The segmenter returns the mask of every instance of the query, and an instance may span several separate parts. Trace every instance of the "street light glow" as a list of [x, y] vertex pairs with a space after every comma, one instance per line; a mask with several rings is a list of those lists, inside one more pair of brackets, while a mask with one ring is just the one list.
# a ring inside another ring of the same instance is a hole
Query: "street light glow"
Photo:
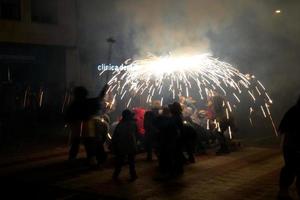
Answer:
[[275, 11], [276, 14], [280, 14], [281, 12], [281, 10], [279, 9]]

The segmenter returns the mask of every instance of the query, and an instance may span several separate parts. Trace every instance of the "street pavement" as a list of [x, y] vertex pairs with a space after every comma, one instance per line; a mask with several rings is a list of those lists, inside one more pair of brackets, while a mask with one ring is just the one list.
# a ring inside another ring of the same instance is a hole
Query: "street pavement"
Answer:
[[[275, 199], [278, 191], [278, 181], [280, 169], [284, 163], [279, 149], [275, 148], [249, 147], [244, 147], [236, 151], [224, 156], [217, 156], [210, 152], [206, 155], [197, 156], [197, 160], [195, 164], [186, 165], [184, 174], [176, 179], [164, 182], [160, 182], [153, 180], [157, 166], [157, 161], [147, 162], [144, 154], [137, 155], [137, 173], [139, 178], [134, 182], [129, 182], [128, 167], [124, 167], [120, 178], [121, 182], [114, 182], [111, 178], [113, 170], [113, 161], [111, 156], [105, 165], [96, 170], [91, 170], [86, 166], [84, 158], [84, 150], [82, 149], [78, 160], [71, 165], [66, 162], [67, 154], [67, 148], [57, 148], [50, 151], [43, 152], [43, 151], [25, 156], [20, 155], [7, 158], [2, 158], [0, 162], [0, 180], [3, 198], [4, 193], [7, 197], [0, 199], [13, 199], [20, 196], [25, 198], [34, 199], [147, 199], [151, 200], [162, 199], [194, 199], [217, 200], [242, 200]], [[297, 196], [294, 187], [290, 191], [295, 200]]]

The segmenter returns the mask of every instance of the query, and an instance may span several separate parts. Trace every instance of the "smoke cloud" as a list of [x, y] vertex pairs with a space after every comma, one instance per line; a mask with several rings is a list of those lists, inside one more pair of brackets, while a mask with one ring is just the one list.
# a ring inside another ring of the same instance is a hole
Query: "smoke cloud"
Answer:
[[[275, 116], [275, 121], [279, 121], [285, 110], [295, 102], [300, 92], [300, 83], [299, 79], [300, 69], [299, 65], [300, 49], [300, 11], [300, 0], [242, 0], [137, 0], [122, 0], [104, 1], [91, 0], [81, 1], [80, 20], [80, 44], [81, 51], [89, 61], [95, 63], [104, 62], [107, 57], [107, 45], [105, 41], [106, 37], [113, 36], [117, 41], [113, 48], [112, 62], [119, 63], [128, 58], [138, 58], [143, 57], [150, 53], [161, 55], [169, 53], [193, 53], [210, 52], [217, 57], [233, 64], [243, 72], [255, 74], [268, 89], [275, 102], [273, 109]], [[278, 9], [282, 10], [279, 14], [274, 11]]]

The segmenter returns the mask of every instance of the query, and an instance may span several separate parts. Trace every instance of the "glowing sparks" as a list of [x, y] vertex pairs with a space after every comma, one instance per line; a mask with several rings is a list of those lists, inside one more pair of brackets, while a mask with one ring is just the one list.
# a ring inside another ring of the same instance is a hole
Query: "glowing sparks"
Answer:
[[163, 104], [163, 98], [162, 96], [160, 103], [161, 107]]
[[229, 113], [227, 107], [226, 109], [226, 116], [228, 120], [229, 118]]
[[207, 121], [207, 130], [211, 129], [210, 128], [209, 123], [210, 122], [208, 118]]
[[273, 102], [269, 96], [268, 93], [265, 93], [266, 97], [267, 97], [270, 104], [274, 103]]
[[264, 109], [263, 106], [260, 106], [264, 117], [266, 118], [267, 117]]
[[248, 89], [249, 96], [250, 95], [255, 103], [256, 99], [254, 95], [253, 96], [253, 92], [252, 94]]
[[230, 112], [232, 112], [232, 109], [230, 104], [227, 100], [227, 105]]
[[[227, 94], [227, 90], [235, 90], [234, 97], [240, 102], [239, 97], [235, 94], [240, 94], [243, 88], [249, 88], [251, 84], [251, 81], [254, 76], [247, 76], [241, 73], [228, 63], [220, 61], [207, 54], [200, 54], [202, 55], [181, 56], [177, 57], [173, 56], [157, 57], [151, 57], [147, 59], [134, 61], [126, 67], [127, 71], [115, 71], [109, 83], [111, 93], [117, 86], [115, 85], [123, 85], [121, 90], [117, 88], [117, 92], [121, 97], [123, 99], [127, 90], [135, 91], [135, 95], [141, 95], [146, 90], [151, 97], [160, 98], [166, 95], [167, 92], [172, 92], [173, 96], [174, 97], [182, 95], [183, 93], [187, 96], [195, 96], [191, 89], [198, 88], [200, 98], [204, 99], [202, 92], [205, 89], [206, 97], [210, 97], [216, 94]], [[254, 99], [254, 94], [250, 96]]]
[[216, 131], [221, 132], [220, 123], [218, 122], [216, 123], [217, 129], [218, 130]]
[[249, 112], [249, 120], [252, 127], [253, 125], [253, 124], [251, 116], [253, 112], [254, 111], [252, 107], [250, 107]]
[[39, 99], [39, 107], [42, 107], [43, 100], [43, 96], [44, 92], [42, 91], [41, 91]]
[[128, 108], [131, 102], [132, 98], [130, 98], [128, 102], [126, 107]]
[[112, 138], [113, 137], [109, 134], [111, 133], [107, 133], [108, 138], [111, 140]]
[[240, 102], [240, 100], [234, 92], [233, 95], [236, 99], [238, 102], [239, 104]]
[[279, 9], [275, 10], [276, 15], [277, 14], [280, 14], [282, 11]]
[[27, 102], [28, 89], [28, 87], [25, 91], [24, 97], [23, 106], [25, 109]]
[[[118, 70], [113, 72], [112, 77], [109, 81], [109, 91], [115, 93], [114, 102], [118, 100], [127, 101], [127, 107], [134, 106], [133, 98], [144, 96], [145, 102], [150, 103], [154, 100], [160, 100], [161, 107], [171, 99], [175, 99], [183, 95], [197, 100], [206, 102], [213, 96], [223, 95], [225, 100], [223, 104], [226, 109], [226, 118], [230, 117], [229, 113], [233, 112], [231, 105], [236, 105], [236, 102], [240, 103], [243, 95], [248, 93], [248, 98], [252, 99], [253, 107], [260, 107], [262, 114], [270, 119], [273, 123], [269, 107], [272, 101], [263, 85], [254, 75], [241, 73], [240, 71], [228, 63], [220, 61], [209, 54], [198, 54], [192, 55], [175, 56], [171, 55], [158, 57], [152, 56], [145, 59], [137, 60], [132, 61], [128, 60], [123, 64], [127, 70]], [[252, 106], [250, 109], [250, 116], [253, 111]], [[206, 126], [209, 130], [209, 119]], [[268, 103], [268, 107], [265, 107], [265, 103]], [[217, 128], [220, 129], [219, 125], [216, 124]], [[238, 106], [233, 106], [234, 109]], [[252, 121], [250, 117], [251, 125]]]
[[228, 128], [229, 138], [232, 139], [232, 134], [231, 127], [229, 125]]

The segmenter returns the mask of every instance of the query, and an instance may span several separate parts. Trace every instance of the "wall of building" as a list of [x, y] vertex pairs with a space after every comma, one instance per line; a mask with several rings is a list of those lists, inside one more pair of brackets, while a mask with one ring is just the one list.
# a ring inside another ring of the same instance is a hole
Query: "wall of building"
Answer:
[[21, 0], [21, 20], [14, 20], [0, 19], [0, 42], [25, 43], [44, 45], [74, 46], [76, 46], [77, 39], [76, 22], [76, 1], [72, 0], [57, 0], [57, 24], [40, 23], [32, 20], [31, 5], [31, 0]]
[[[20, 16], [13, 19], [6, 18], [7, 16], [1, 17], [1, 8], [0, 11], [0, 45], [1, 49], [0, 56], [0, 67], [5, 69], [0, 70], [6, 72], [8, 65], [15, 69], [21, 69], [21, 64], [24, 67], [31, 65], [36, 67], [27, 67], [39, 72], [45, 81], [54, 83], [55, 82], [60, 83], [60, 88], [72, 85], [80, 85], [80, 69], [79, 54], [77, 46], [77, 0], [14, 0], [20, 7]], [[2, 2], [6, 3], [11, 0], [0, 0], [0, 9]], [[26, 78], [36, 80], [39, 79], [29, 76]], [[28, 58], [33, 58], [33, 60], [26, 62]], [[41, 56], [41, 49], [45, 56]], [[45, 54], [53, 55], [55, 56], [47, 56]], [[60, 53], [55, 54], [56, 50]], [[63, 74], [63, 79], [60, 78]], [[55, 74], [57, 72], [60, 74]]]

